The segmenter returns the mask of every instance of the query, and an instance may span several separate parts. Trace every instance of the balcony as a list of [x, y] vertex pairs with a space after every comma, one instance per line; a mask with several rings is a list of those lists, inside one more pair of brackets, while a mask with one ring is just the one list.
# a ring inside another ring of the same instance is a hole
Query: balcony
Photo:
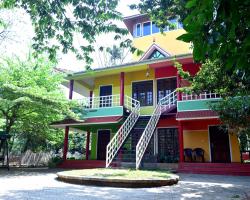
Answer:
[[206, 110], [210, 110], [209, 104], [212, 102], [216, 102], [220, 100], [221, 98], [221, 96], [219, 94], [210, 92], [206, 92], [198, 95], [194, 94], [182, 94], [182, 101], [178, 101], [177, 104], [177, 111], [180, 112], [191, 111]]
[[137, 101], [131, 98], [132, 97], [125, 96], [124, 99], [124, 106], [121, 106], [120, 97], [119, 93], [118, 95], [101, 96], [95, 97], [84, 97], [83, 99], [79, 99], [78, 101], [80, 105], [84, 110], [85, 112], [83, 117], [86, 118], [100, 117], [117, 116], [123, 116], [124, 112], [124, 107], [128, 109], [128, 110], [132, 110], [136, 102]]

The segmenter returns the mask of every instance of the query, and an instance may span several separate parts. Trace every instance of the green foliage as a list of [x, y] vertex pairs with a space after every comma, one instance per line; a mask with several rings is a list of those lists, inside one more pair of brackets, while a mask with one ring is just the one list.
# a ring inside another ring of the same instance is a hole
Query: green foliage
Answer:
[[76, 117], [70, 110], [71, 106], [60, 89], [60, 85], [63, 79], [62, 74], [57, 73], [53, 70], [54, 64], [43, 57], [39, 57], [36, 59], [30, 57], [23, 61], [17, 58], [5, 58], [0, 61], [0, 117], [5, 122], [2, 128], [7, 133], [13, 135], [12, 145], [16, 139], [24, 152], [28, 148], [35, 151], [57, 145], [62, 137], [57, 137], [62, 132], [51, 129], [49, 125], [51, 122], [59, 120], [66, 116]]
[[64, 161], [63, 160], [61, 157], [57, 156], [56, 157], [52, 157], [48, 163], [48, 167], [51, 168], [55, 168]]
[[[80, 0], [48, 1], [14, 0], [3, 0], [0, 7], [7, 8], [11, 8], [15, 7], [24, 9], [30, 16], [34, 27], [35, 33], [33, 47], [38, 54], [45, 51], [50, 54], [50, 59], [56, 59], [56, 51], [60, 50], [64, 53], [70, 51], [76, 54], [77, 58], [84, 59], [89, 67], [93, 60], [89, 54], [95, 51], [93, 45], [96, 40], [96, 37], [103, 33], [115, 33], [114, 40], [121, 38], [121, 36], [128, 34], [127, 30], [116, 25], [115, 21], [123, 20], [121, 14], [115, 10], [119, 1], [115, 0], [86, 0], [78, 1]], [[84, 40], [81, 44], [75, 45], [80, 42], [75, 40], [76, 34], [80, 34]], [[122, 45], [131, 44], [130, 40], [122, 41]]]

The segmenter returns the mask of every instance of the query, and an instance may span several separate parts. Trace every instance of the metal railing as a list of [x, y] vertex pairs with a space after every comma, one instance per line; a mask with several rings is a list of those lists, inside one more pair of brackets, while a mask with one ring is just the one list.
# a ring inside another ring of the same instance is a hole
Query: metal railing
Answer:
[[211, 92], [206, 92], [202, 93], [197, 95], [198, 94], [187, 94], [183, 93], [182, 95], [182, 99], [183, 101], [187, 100], [191, 100], [208, 99], [221, 98], [221, 96], [219, 94]]
[[123, 124], [118, 131], [111, 140], [107, 146], [106, 151], [106, 168], [109, 167], [112, 162], [118, 151], [121, 147], [125, 140], [128, 136], [133, 127], [138, 119], [140, 114], [140, 102], [136, 100], [131, 98], [132, 97], [125, 96], [125, 107], [132, 111], [131, 112], [131, 113]]
[[176, 90], [161, 99], [154, 110], [152, 115], [139, 141], [136, 146], [136, 169], [138, 169], [140, 167], [141, 161], [149, 143], [152, 136], [159, 120], [161, 113], [162, 113], [169, 109], [174, 105], [176, 105], [177, 99], [177, 94]]
[[120, 106], [120, 96], [119, 94], [117, 95], [100, 96], [96, 97], [85, 97], [82, 99], [78, 100], [79, 104], [85, 108], [89, 109], [93, 109], [107, 107], [115, 107]]

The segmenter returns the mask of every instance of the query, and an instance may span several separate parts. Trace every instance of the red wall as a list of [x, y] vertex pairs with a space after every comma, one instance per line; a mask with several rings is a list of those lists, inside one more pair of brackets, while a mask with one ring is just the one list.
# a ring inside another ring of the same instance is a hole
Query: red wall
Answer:
[[185, 130], [207, 130], [209, 125], [218, 125], [222, 123], [218, 120], [220, 119], [206, 119], [204, 120], [198, 120], [186, 121], [182, 121], [184, 131]]
[[[172, 77], [177, 75], [177, 69], [173, 66], [167, 66], [169, 67], [165, 67], [157, 68], [155, 70], [155, 78], [161, 78], [168, 77]], [[189, 72], [192, 76], [196, 74], [199, 70], [200, 66], [200, 64], [190, 63], [188, 64], [183, 64], [183, 67], [184, 71], [189, 71]]]
[[175, 116], [172, 116], [164, 119], [160, 119], [157, 125], [157, 127], [171, 127], [178, 126], [178, 120], [177, 122]]

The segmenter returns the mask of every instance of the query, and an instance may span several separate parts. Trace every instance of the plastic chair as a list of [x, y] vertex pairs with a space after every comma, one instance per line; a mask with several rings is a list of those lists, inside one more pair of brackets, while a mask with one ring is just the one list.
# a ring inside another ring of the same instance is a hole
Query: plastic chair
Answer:
[[184, 160], [185, 162], [187, 157], [192, 163], [193, 159], [193, 155], [192, 152], [193, 152], [191, 148], [185, 148], [184, 151]]
[[205, 162], [204, 153], [206, 152], [201, 148], [196, 148], [193, 150], [194, 154], [194, 160], [197, 161], [197, 158], [201, 158], [202, 162]]

